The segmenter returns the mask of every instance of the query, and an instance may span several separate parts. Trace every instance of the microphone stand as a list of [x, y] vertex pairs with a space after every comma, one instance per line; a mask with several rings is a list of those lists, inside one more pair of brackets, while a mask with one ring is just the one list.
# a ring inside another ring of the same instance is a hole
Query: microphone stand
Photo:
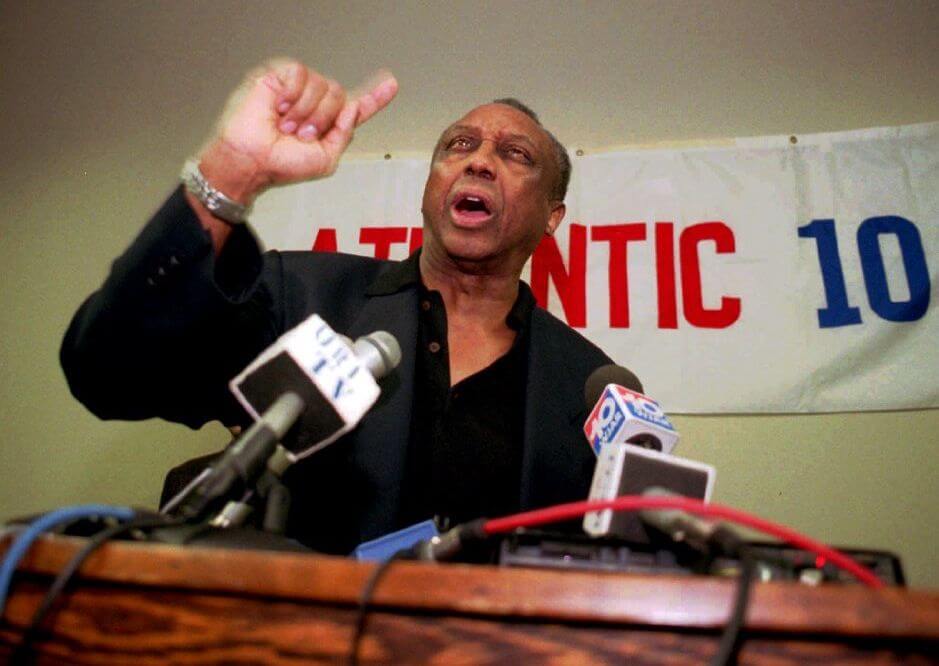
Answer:
[[[181, 516], [185, 523], [152, 530], [151, 538], [159, 542], [179, 545], [190, 544], [224, 548], [305, 551], [309, 549], [283, 536], [290, 504], [290, 492], [280, 477], [291, 463], [285, 450], [278, 442], [296, 421], [303, 410], [303, 402], [296, 394], [289, 392], [279, 397], [257, 422], [229, 446], [219, 459], [209, 466], [163, 507], [162, 514]], [[263, 517], [260, 530], [244, 525], [253, 510], [252, 501], [256, 499], [263, 502]], [[239, 488], [243, 489], [240, 499], [227, 501], [214, 515], [215, 507]]]

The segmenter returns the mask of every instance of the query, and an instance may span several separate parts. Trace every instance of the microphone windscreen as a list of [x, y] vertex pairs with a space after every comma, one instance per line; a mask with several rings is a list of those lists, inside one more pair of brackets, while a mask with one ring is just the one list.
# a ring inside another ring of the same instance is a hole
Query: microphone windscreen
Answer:
[[355, 354], [366, 366], [376, 380], [381, 379], [397, 367], [401, 360], [401, 348], [395, 337], [388, 332], [380, 330], [358, 338], [354, 343], [349, 343]]
[[624, 367], [613, 364], [608, 364], [597, 368], [591, 373], [585, 383], [584, 392], [585, 403], [588, 410], [592, 409], [598, 400], [605, 387], [609, 384], [615, 384], [638, 393], [643, 393], [642, 384], [636, 375]]

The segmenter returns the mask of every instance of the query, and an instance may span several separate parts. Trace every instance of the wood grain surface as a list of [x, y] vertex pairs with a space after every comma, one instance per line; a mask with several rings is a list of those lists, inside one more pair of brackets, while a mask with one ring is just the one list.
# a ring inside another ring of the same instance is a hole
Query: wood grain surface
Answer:
[[[38, 663], [111, 664], [272, 663], [348, 663], [359, 595], [373, 565], [324, 556], [114, 543], [89, 558], [77, 582], [56, 610], [38, 644]], [[402, 562], [394, 564], [377, 588], [360, 653], [361, 663], [504, 664], [707, 663], [728, 613], [734, 582], [702, 577], [661, 577]], [[748, 638], [741, 654], [743, 663], [939, 663], [939, 593], [893, 589], [875, 591], [857, 586], [807, 587], [793, 584], [755, 584], [747, 625]], [[59, 537], [42, 539], [22, 563], [0, 629], [0, 659], [8, 658], [52, 578], [83, 541]]]

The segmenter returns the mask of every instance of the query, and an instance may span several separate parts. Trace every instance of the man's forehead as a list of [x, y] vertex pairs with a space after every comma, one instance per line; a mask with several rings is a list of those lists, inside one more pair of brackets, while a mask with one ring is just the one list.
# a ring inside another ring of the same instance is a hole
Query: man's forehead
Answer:
[[523, 112], [509, 105], [500, 103], [490, 103], [473, 108], [461, 118], [453, 123], [445, 130], [444, 134], [456, 129], [473, 129], [496, 132], [507, 135], [517, 135], [529, 138], [532, 142], [544, 145], [547, 141], [547, 136], [542, 127], [529, 116]]

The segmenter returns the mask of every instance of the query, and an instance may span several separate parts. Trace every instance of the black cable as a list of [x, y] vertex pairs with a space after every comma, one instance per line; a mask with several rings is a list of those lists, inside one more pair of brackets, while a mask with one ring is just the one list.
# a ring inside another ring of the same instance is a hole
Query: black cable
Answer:
[[77, 552], [56, 577], [34, 614], [29, 624], [24, 630], [22, 639], [11, 655], [11, 664], [29, 664], [33, 642], [38, 635], [42, 624], [57, 601], [76, 573], [89, 556], [109, 540], [131, 530], [165, 526], [179, 522], [164, 516], [157, 518], [150, 515], [109, 527], [90, 537], [81, 550]]
[[390, 568], [391, 564], [399, 560], [412, 558], [413, 554], [410, 550], [404, 549], [395, 553], [387, 560], [378, 564], [372, 572], [364, 587], [360, 599], [356, 619], [356, 624], [351, 643], [349, 662], [350, 666], [358, 666], [358, 652], [365, 630], [371, 599], [378, 584]]
[[756, 561], [749, 547], [745, 546], [740, 546], [738, 551], [740, 570], [737, 580], [736, 593], [732, 613], [724, 629], [717, 651], [711, 661], [711, 666], [723, 666], [736, 664], [739, 650], [741, 644], [740, 637], [749, 603], [750, 593], [756, 567]]

